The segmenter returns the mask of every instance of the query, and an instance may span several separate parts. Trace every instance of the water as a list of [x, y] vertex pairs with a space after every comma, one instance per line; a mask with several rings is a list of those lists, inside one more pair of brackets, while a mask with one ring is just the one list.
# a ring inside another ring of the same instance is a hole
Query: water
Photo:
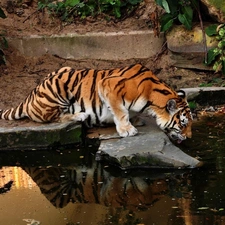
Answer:
[[182, 147], [185, 152], [205, 162], [202, 168], [191, 170], [139, 170], [123, 171], [109, 165], [95, 162], [94, 157], [95, 149], [85, 149], [59, 151], [16, 151], [0, 152], [0, 225], [36, 225], [40, 224], [47, 225], [75, 225], [79, 224], [90, 225], [115, 225], [192, 225], [225, 225], [225, 153], [224, 149], [225, 137], [225, 121], [224, 117], [212, 117], [200, 123], [195, 123], [193, 130], [193, 138], [183, 143]]

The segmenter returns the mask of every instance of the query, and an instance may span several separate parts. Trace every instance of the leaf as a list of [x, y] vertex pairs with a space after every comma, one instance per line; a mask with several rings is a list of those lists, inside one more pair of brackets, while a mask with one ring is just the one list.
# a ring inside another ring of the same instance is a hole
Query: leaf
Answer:
[[136, 5], [140, 3], [142, 1], [138, 0], [129, 0], [128, 2], [132, 5]]
[[156, 4], [162, 7], [162, 0], [155, 0]]
[[73, 7], [80, 3], [80, 0], [66, 0], [65, 5], [68, 6]]
[[114, 10], [114, 14], [116, 18], [120, 18], [121, 16], [120, 8], [119, 7], [115, 7]]
[[174, 16], [172, 17], [176, 17], [178, 15], [179, 7], [179, 1], [171, 0], [167, 0], [170, 10], [170, 14]]
[[222, 74], [225, 75], [225, 60], [222, 60], [222, 68], [221, 71], [222, 69]]
[[0, 18], [4, 18], [2, 19], [6, 18], [6, 16], [3, 10], [0, 8]]
[[38, 10], [40, 10], [45, 9], [43, 8], [47, 6], [46, 5], [40, 2], [38, 2]]
[[189, 30], [191, 30], [192, 26], [192, 19], [191, 19], [185, 14], [179, 14], [178, 16], [178, 20]]
[[205, 33], [209, 36], [212, 36], [217, 34], [217, 26], [219, 25], [214, 24], [209, 26], [205, 29]]
[[170, 13], [170, 9], [167, 1], [166, 0], [162, 0], [162, 5], [166, 12], [169, 13]]
[[213, 48], [209, 50], [207, 54], [207, 62], [204, 64], [209, 65], [215, 60], [216, 56], [218, 56], [220, 54], [219, 51], [216, 51], [216, 48]]
[[182, 8], [182, 12], [184, 13], [186, 17], [190, 19], [192, 22], [193, 14], [193, 10], [190, 6], [186, 6]]
[[164, 32], [169, 30], [172, 26], [174, 22], [174, 17], [173, 19], [172, 15], [168, 14], [164, 14], [163, 16], [162, 14], [161, 21], [161, 31]]

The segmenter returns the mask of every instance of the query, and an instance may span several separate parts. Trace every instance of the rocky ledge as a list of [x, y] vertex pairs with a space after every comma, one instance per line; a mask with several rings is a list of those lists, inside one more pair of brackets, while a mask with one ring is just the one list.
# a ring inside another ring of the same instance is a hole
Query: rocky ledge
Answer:
[[[186, 154], [172, 143], [169, 139], [156, 125], [154, 120], [150, 118], [145, 118], [146, 122], [146, 125], [142, 127], [138, 127], [139, 133], [137, 136], [124, 138], [119, 137], [114, 127], [89, 129], [87, 136], [83, 131], [81, 125], [73, 122], [63, 123], [41, 124], [32, 123], [28, 126], [19, 126], [17, 122], [17, 127], [0, 128], [0, 150], [32, 150], [64, 148], [69, 145], [81, 145], [85, 141], [81, 137], [86, 136], [85, 140], [93, 145], [98, 145], [98, 150], [96, 154], [96, 160], [103, 161], [105, 160], [122, 168], [134, 168], [138, 167], [161, 168], [194, 168], [202, 165], [202, 163], [196, 159]], [[189, 100], [194, 101], [202, 105], [209, 104], [224, 104], [225, 102], [224, 96], [225, 88], [191, 88], [189, 89], [183, 89], [187, 94]], [[216, 101], [214, 99], [220, 99], [220, 102]]]

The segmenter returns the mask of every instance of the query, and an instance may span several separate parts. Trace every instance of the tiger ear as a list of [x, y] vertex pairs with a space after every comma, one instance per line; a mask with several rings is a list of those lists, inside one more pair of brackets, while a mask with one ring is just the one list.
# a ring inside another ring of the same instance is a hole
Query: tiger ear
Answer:
[[175, 100], [174, 99], [170, 99], [169, 101], [168, 99], [167, 106], [167, 111], [171, 113], [175, 112], [177, 108], [177, 105]]
[[178, 96], [184, 99], [185, 97], [186, 99], [186, 93], [182, 90], [178, 90], [177, 92]]

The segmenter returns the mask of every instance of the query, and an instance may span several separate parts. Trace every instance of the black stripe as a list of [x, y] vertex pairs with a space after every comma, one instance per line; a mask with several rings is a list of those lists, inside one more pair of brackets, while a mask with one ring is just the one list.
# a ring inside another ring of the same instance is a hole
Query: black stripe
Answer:
[[141, 113], [144, 112], [145, 109], [151, 105], [152, 105], [152, 102], [151, 101], [147, 101], [146, 103], [139, 112]]
[[92, 109], [95, 115], [96, 120], [96, 124], [99, 124], [100, 123], [96, 110], [96, 98], [94, 97], [92, 101]]
[[121, 75], [119, 76], [123, 76], [123, 74], [124, 74], [128, 71], [132, 69], [132, 68], [137, 64], [133, 65], [127, 67], [120, 70], [120, 73], [122, 71]]
[[83, 79], [87, 74], [89, 74], [90, 69], [85, 69], [79, 72], [81, 73]]
[[[53, 90], [53, 85], [52, 87], [53, 84], [52, 83], [53, 79], [50, 79], [45, 82], [43, 83], [46, 83], [47, 88], [46, 86], [45, 89], [49, 89], [49, 90], [53, 95], [56, 99], [57, 95], [56, 97], [55, 93], [59, 92], [58, 88], [59, 90], [59, 88], [56, 82], [56, 86], [55, 84], [57, 90], [56, 91], [56, 92]], [[43, 91], [42, 94], [45, 94], [43, 95], [47, 96]], [[49, 83], [50, 81], [50, 85]]]
[[55, 97], [54, 99], [52, 98], [47, 94], [43, 92], [41, 93], [39, 94], [48, 100], [48, 101], [52, 103], [56, 103], [57, 102]]
[[59, 81], [59, 79], [55, 79], [56, 93], [53, 89], [51, 85], [50, 88], [51, 86], [51, 91], [53, 95], [57, 97], [55, 94], [55, 93], [61, 96], [62, 95], [60, 86]]
[[[120, 80], [119, 80], [116, 85], [115, 84], [114, 90], [119, 86], [123, 84], [123, 83], [128, 79], [124, 78]], [[117, 78], [116, 76], [115, 78]], [[120, 89], [121, 89], [121, 88], [120, 87]]]
[[[35, 118], [36, 116], [39, 120], [44, 121], [42, 117], [43, 116], [40, 116], [37, 114], [31, 109], [31, 112], [34, 116], [35, 114]], [[33, 115], [30, 119], [32, 120]]]
[[[125, 84], [124, 83], [122, 84], [121, 85], [118, 91], [117, 90], [117, 95], [122, 91], [124, 90]], [[116, 88], [115, 87], [115, 89], [116, 89]]]
[[139, 82], [138, 87], [142, 84], [142, 83], [146, 81], [150, 81], [156, 84], [160, 84], [163, 83], [159, 80], [155, 79], [152, 77], [148, 77], [143, 79]]
[[103, 79], [106, 75], [106, 71], [102, 70], [104, 71], [101, 71], [101, 78], [99, 79]]
[[108, 76], [112, 76], [110, 75], [114, 74], [115, 69], [111, 69], [109, 70], [108, 71]]
[[160, 93], [164, 95], [168, 95], [173, 94], [173, 93], [166, 89], [159, 89], [156, 88], [152, 90]]
[[[58, 76], [59, 79], [63, 78], [62, 77], [68, 70], [65, 68], [63, 71], [62, 70]], [[60, 71], [57, 71], [57, 75], [58, 73]]]
[[145, 72], [149, 72], [150, 70], [147, 68], [142, 66], [139, 70], [135, 72], [135, 74], [128, 78], [129, 80], [139, 76], [142, 75], [144, 75]]
[[80, 99], [81, 92], [82, 84], [79, 84], [79, 86], [77, 90], [75, 95], [75, 99], [78, 100]]
[[70, 83], [73, 76], [75, 72], [74, 68], [73, 70], [72, 68], [69, 72], [67, 79], [65, 83], [68, 88], [69, 84]]
[[125, 107], [125, 98], [126, 92], [121, 96], [122, 98], [123, 104]]
[[81, 112], [85, 112], [86, 111], [83, 98], [81, 98], [80, 103], [81, 108]]
[[93, 78], [91, 87], [89, 100], [91, 100], [94, 94], [95, 94], [96, 86], [96, 81], [98, 73], [99, 72], [95, 70], [93, 74]]
[[99, 105], [100, 103], [99, 108], [99, 115], [102, 116], [102, 103], [100, 101]]
[[77, 85], [80, 80], [80, 77], [82, 77], [81, 73], [77, 73], [75, 79], [73, 79], [73, 83], [70, 85], [71, 87], [70, 86], [71, 90], [69, 90], [73, 93], [75, 88], [76, 88]]
[[142, 94], [141, 92], [134, 100], [132, 100], [128, 108], [129, 110], [133, 104], [134, 105], [135, 105], [137, 101], [140, 97]]
[[23, 112], [23, 104], [22, 102], [19, 106], [18, 111], [19, 109], [18, 113], [20, 117], [21, 117], [21, 116]]

